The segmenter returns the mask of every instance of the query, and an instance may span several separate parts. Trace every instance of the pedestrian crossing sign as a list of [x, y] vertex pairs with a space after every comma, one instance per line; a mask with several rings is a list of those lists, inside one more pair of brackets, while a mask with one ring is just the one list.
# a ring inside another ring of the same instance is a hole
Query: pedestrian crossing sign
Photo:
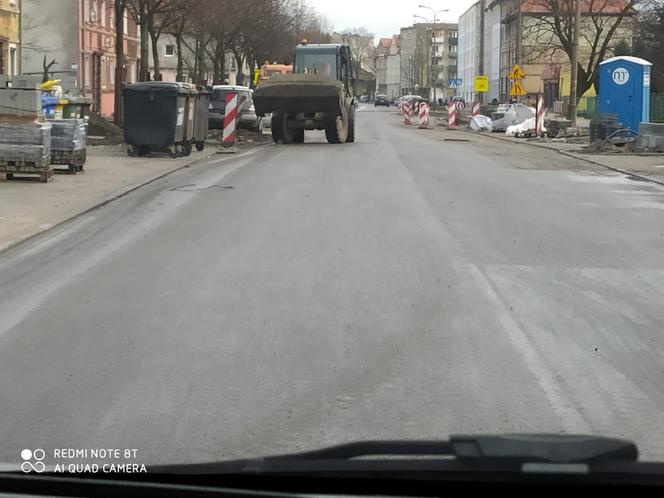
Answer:
[[511, 89], [509, 93], [510, 96], [519, 96], [526, 95], [527, 93], [523, 87], [520, 80], [515, 80], [512, 85]]

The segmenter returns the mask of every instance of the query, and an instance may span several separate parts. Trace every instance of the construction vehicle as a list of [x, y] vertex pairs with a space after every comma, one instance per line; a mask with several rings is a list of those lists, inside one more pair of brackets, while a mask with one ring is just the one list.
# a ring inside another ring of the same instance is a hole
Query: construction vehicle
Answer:
[[356, 102], [354, 92], [354, 78], [349, 47], [341, 44], [308, 44], [304, 42], [295, 48], [293, 74], [273, 74], [269, 79], [260, 82], [253, 95], [256, 113], [262, 116], [271, 113], [271, 129], [274, 142], [280, 144], [303, 143], [305, 130], [325, 130], [327, 141], [334, 144], [354, 142], [355, 136], [355, 114]]

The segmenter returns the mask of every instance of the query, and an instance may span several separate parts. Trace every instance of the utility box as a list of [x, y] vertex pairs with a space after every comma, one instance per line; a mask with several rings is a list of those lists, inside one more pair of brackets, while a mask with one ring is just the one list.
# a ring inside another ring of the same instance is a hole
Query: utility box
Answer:
[[620, 56], [608, 59], [600, 63], [599, 92], [599, 113], [615, 113], [624, 127], [638, 133], [641, 122], [650, 122], [650, 87], [651, 63], [641, 58], [628, 56]]

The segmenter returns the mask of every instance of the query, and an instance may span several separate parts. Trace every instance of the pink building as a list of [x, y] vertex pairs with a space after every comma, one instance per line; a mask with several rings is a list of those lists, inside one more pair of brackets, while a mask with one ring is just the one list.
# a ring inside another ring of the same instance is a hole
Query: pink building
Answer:
[[[23, 0], [23, 29], [24, 47], [22, 59], [24, 73], [41, 74], [44, 55], [49, 62], [54, 59], [57, 63], [50, 69], [54, 78], [61, 79], [64, 88], [93, 99], [93, 107], [106, 117], [112, 116], [114, 108], [115, 72], [116, 66], [114, 4], [113, 0], [61, 0], [55, 1]], [[124, 81], [130, 83], [137, 80], [137, 67], [140, 50], [138, 28], [129, 14], [125, 12], [123, 24], [125, 52]]]

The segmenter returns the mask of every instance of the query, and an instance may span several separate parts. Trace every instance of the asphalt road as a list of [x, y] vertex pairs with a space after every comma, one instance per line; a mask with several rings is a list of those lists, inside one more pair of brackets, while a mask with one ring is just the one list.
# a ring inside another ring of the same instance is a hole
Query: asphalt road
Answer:
[[365, 108], [358, 115], [357, 144], [326, 145], [321, 134], [311, 134], [304, 145], [258, 147], [251, 154], [180, 171], [0, 255], [0, 462], [19, 462], [22, 448], [119, 448], [138, 448], [137, 461], [148, 463], [193, 462], [280, 453], [367, 438], [443, 438], [452, 433], [542, 432], [589, 433], [635, 439], [646, 459], [664, 459], [664, 189], [547, 152], [486, 139], [470, 142], [444, 142], [440, 131], [405, 130], [392, 110]]

